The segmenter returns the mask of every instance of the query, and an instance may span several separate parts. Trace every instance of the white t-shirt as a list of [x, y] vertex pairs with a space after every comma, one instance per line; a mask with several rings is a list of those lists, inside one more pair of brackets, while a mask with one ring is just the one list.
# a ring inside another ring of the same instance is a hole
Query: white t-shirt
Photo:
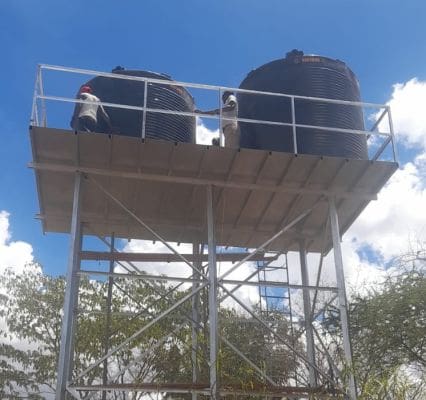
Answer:
[[233, 125], [236, 129], [237, 127], [237, 123], [236, 119], [238, 114], [238, 105], [237, 100], [235, 95], [229, 95], [224, 104], [224, 107], [230, 106], [234, 106], [234, 108], [233, 109], [228, 111], [222, 110], [222, 128], [224, 128], [230, 125]]
[[97, 121], [97, 112], [99, 105], [96, 103], [100, 103], [100, 99], [94, 95], [89, 93], [81, 93], [79, 97], [81, 100], [93, 102], [93, 104], [78, 104], [80, 105], [80, 109], [78, 114], [78, 118], [84, 117], [88, 117], [94, 120], [95, 121]]

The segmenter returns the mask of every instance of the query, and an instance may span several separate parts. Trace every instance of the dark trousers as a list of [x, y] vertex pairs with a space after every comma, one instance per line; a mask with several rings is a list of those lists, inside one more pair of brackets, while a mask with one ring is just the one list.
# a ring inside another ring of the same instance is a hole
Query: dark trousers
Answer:
[[93, 120], [93, 119], [89, 117], [84, 116], [79, 118], [78, 119], [78, 128], [77, 130], [85, 132], [95, 132], [97, 129], [97, 122]]

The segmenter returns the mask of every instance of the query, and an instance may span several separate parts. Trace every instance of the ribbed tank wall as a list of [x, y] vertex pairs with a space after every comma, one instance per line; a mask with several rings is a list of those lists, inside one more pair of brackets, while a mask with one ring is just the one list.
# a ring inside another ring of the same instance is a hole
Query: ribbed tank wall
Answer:
[[[147, 138], [159, 139], [182, 142], [195, 142], [196, 121], [194, 117], [182, 116], [151, 112], [147, 112], [145, 130]], [[103, 101], [123, 105], [143, 107], [145, 86], [144, 82], [124, 79], [103, 77], [96, 77], [86, 83], [93, 88], [93, 93]], [[188, 112], [194, 111], [194, 102], [192, 97], [183, 87], [170, 85], [166, 81], [164, 84], [158, 83], [148, 83], [147, 108]], [[105, 107], [110, 117], [114, 133], [124, 135], [138, 137], [142, 136], [143, 115], [142, 111], [124, 109], [112, 107]], [[165, 75], [147, 71], [127, 70], [119, 69], [112, 72], [123, 75], [152, 78], [159, 80], [171, 81], [170, 77]]]
[[[286, 58], [270, 62], [251, 72], [241, 84], [240, 88], [244, 89], [350, 101], [360, 101], [359, 84], [354, 74], [343, 62], [319, 56], [304, 56], [302, 52], [295, 51], [288, 54]], [[297, 128], [297, 148], [299, 153], [364, 159], [368, 158], [367, 151], [366, 137], [358, 134], [337, 132], [333, 131], [307, 128]], [[359, 130], [364, 130], [363, 113], [361, 107], [327, 103], [318, 101], [295, 99], [296, 124]], [[238, 93], [239, 117], [266, 121], [292, 123], [291, 102], [289, 98], [275, 96]], [[241, 135], [241, 147], [245, 147], [290, 152], [294, 149], [292, 128], [262, 124], [240, 123]]]

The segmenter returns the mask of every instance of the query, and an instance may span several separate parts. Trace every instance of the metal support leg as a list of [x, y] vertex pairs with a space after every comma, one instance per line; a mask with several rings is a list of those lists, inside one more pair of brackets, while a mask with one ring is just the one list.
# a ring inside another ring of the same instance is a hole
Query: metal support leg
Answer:
[[[194, 292], [194, 296], [192, 298], [192, 322], [191, 320], [192, 328], [192, 344], [191, 349], [192, 371], [192, 381], [195, 385], [198, 381], [198, 358], [197, 354], [198, 348], [198, 339], [200, 319], [199, 310], [199, 294], [196, 290], [199, 285], [198, 281], [200, 278], [199, 274], [194, 270], [193, 275], [192, 291]], [[193, 243], [193, 252], [194, 256], [199, 255], [199, 243]], [[199, 270], [201, 270], [201, 261], [195, 263], [195, 267]], [[192, 394], [192, 400], [197, 400], [198, 394], [194, 392]]]
[[218, 372], [217, 369], [218, 343], [218, 313], [217, 290], [216, 248], [214, 229], [213, 198], [212, 185], [207, 186], [207, 216], [208, 238], [208, 268], [209, 290], [209, 305], [210, 339], [210, 380], [211, 400], [217, 400], [219, 397], [219, 389], [217, 379]]
[[81, 182], [82, 180], [81, 173], [77, 172], [75, 178], [72, 218], [71, 223], [71, 239], [69, 253], [63, 313], [60, 350], [58, 365], [58, 374], [55, 400], [66, 400], [66, 387], [71, 378], [72, 373], [73, 355], [73, 340], [75, 325], [76, 308], [78, 299], [78, 288], [79, 278], [77, 273], [80, 267], [80, 260], [79, 255], [81, 248], [81, 237], [80, 214]]
[[[330, 197], [329, 201], [330, 213], [330, 221], [334, 253], [334, 258], [338, 291], [339, 306], [343, 340], [344, 351], [346, 362], [349, 367], [352, 367], [352, 356], [349, 331], [349, 324], [344, 276], [343, 265], [343, 261], [340, 240], [340, 232], [337, 212], [334, 199]], [[356, 390], [354, 377], [352, 373], [349, 376], [349, 395], [352, 400], [356, 400]]]
[[[310, 387], [316, 387], [316, 373], [314, 368], [315, 364], [315, 357], [314, 340], [312, 324], [311, 313], [311, 305], [309, 289], [305, 287], [303, 289], [303, 298], [304, 314], [307, 350], [307, 357], [309, 361], [310, 365], [308, 366], [309, 374], [309, 383]], [[305, 286], [309, 286], [308, 270], [307, 265], [307, 257], [305, 243], [301, 240], [299, 249], [300, 253], [300, 259], [301, 269], [302, 285]]]
[[[106, 301], [106, 322], [105, 333], [104, 354], [108, 354], [110, 345], [111, 323], [112, 294], [114, 278], [111, 276], [108, 279], [108, 289]], [[103, 385], [106, 386], [108, 382], [108, 359], [105, 359], [103, 363]], [[111, 254], [114, 252], [115, 238], [114, 234], [112, 234], [111, 238], [110, 249]], [[114, 262], [112, 259], [109, 266], [109, 273], [112, 274], [114, 271]], [[107, 392], [103, 390], [102, 395], [102, 400], [106, 400]]]

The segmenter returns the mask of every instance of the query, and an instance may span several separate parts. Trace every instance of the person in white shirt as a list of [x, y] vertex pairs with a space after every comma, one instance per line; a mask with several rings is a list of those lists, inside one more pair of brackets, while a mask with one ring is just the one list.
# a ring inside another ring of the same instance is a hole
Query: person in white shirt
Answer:
[[92, 93], [92, 87], [85, 85], [80, 88], [78, 99], [86, 101], [91, 103], [77, 103], [74, 112], [70, 125], [75, 130], [86, 132], [96, 132], [98, 129], [98, 117], [102, 119], [107, 125], [109, 130], [111, 130], [111, 122], [108, 115], [100, 103], [100, 99]]
[[225, 91], [222, 96], [223, 106], [221, 109], [216, 109], [207, 111], [195, 110], [196, 113], [211, 115], [219, 115], [222, 109], [222, 118], [221, 123], [222, 129], [225, 139], [225, 146], [233, 148], [239, 148], [240, 140], [240, 135], [237, 118], [238, 114], [238, 103], [236, 97], [234, 93], [229, 91]]

